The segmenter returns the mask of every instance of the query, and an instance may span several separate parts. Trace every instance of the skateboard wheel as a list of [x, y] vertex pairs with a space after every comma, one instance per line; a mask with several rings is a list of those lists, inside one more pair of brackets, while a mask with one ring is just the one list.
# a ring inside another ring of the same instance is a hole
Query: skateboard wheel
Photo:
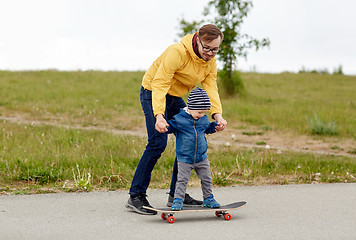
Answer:
[[222, 213], [218, 211], [215, 212], [216, 217], [221, 217], [222, 215]]
[[229, 219], [230, 221], [232, 217], [231, 214], [227, 213], [224, 215], [225, 220], [229, 221]]
[[163, 220], [167, 220], [167, 217], [165, 213], [163, 213], [162, 212], [161, 217]]
[[175, 218], [173, 216], [169, 216], [168, 219], [169, 224], [170, 223], [174, 223], [175, 222]]

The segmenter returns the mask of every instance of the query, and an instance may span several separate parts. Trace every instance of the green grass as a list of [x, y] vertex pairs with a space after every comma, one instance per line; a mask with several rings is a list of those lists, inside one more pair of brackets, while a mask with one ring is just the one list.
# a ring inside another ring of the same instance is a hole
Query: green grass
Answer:
[[[138, 137], [124, 136], [97, 131], [86, 131], [54, 127], [26, 125], [6, 122], [2, 121], [0, 131], [0, 191], [7, 192], [38, 192], [42, 193], [45, 186], [49, 192], [57, 190], [66, 191], [89, 191], [93, 189], [127, 189], [133, 176], [135, 168], [144, 149], [147, 140]], [[211, 147], [209, 151], [209, 158], [215, 186], [225, 186], [230, 184], [303, 183], [316, 182], [355, 182], [356, 163], [352, 157], [323, 156], [286, 152], [281, 153], [271, 149], [236, 149], [228, 147], [219, 148]], [[169, 186], [171, 173], [175, 155], [175, 148], [173, 138], [169, 143], [167, 149], [159, 161], [152, 175], [151, 187], [165, 188]], [[191, 181], [198, 182], [195, 175]]]
[[[139, 89], [144, 72], [101, 72], [97, 71], [75, 72], [41, 71], [19, 72], [0, 71], [0, 111], [2, 115], [15, 114], [25, 115], [30, 119], [49, 120], [64, 123], [76, 123], [82, 125], [102, 125], [120, 129], [132, 129], [137, 124], [143, 124], [143, 118], [139, 100]], [[356, 101], [354, 97], [354, 89], [356, 89], [356, 76], [303, 74], [269, 74], [241, 73], [246, 89], [246, 96], [242, 98], [222, 98], [225, 119], [229, 121], [230, 126], [237, 126], [241, 124], [264, 127], [275, 130], [288, 131], [298, 134], [312, 134], [312, 127], [307, 120], [317, 115], [322, 122], [334, 122], [338, 129], [338, 136], [356, 139]]]
[[127, 136], [116, 136], [98, 131], [83, 131], [79, 130], [44, 126], [35, 126], [2, 122], [0, 130], [0, 183], [7, 184], [23, 181], [40, 184], [62, 185], [66, 180], [75, 181], [73, 175], [78, 176], [77, 171], [91, 173], [96, 184], [106, 177], [110, 177], [115, 176], [124, 187], [130, 180], [144, 146], [143, 141], [133, 137]]
[[311, 154], [287, 152], [282, 152], [277, 150], [266, 148], [257, 148], [249, 150], [241, 149], [224, 149], [210, 153], [209, 157], [213, 171], [218, 174], [217, 183], [221, 178], [229, 180], [231, 183], [258, 184], [264, 183], [269, 184], [309, 183], [316, 182], [356, 182], [355, 176], [356, 170], [356, 163], [354, 159], [349, 157], [316, 155]]
[[[34, 71], [26, 72], [14, 72], [0, 71], [0, 110], [9, 114], [19, 114], [26, 115], [29, 119], [48, 120], [55, 120], [66, 124], [75, 123], [85, 126], [90, 125], [107, 125], [119, 129], [127, 129], [139, 121], [142, 121], [139, 98], [139, 91], [143, 74], [142, 72], [97, 72], [93, 71], [81, 72]], [[121, 121], [125, 119], [128, 115], [132, 116], [131, 122]]]
[[298, 134], [312, 134], [312, 127], [309, 125], [308, 118], [313, 118], [315, 114], [324, 122], [335, 122], [338, 128], [338, 136], [356, 139], [356, 101], [355, 97], [356, 81], [356, 76], [330, 75], [302, 74], [268, 74], [242, 73], [247, 93], [246, 98], [231, 98], [223, 99], [223, 104], [224, 114], [230, 123], [237, 123], [242, 122], [254, 126], [268, 126], [275, 130], [288, 131]]
[[[41, 193], [63, 191], [88, 191], [94, 189], [128, 189], [136, 167], [147, 140], [137, 137], [111, 134], [103, 131], [83, 130], [52, 126], [9, 122], [0, 120], [0, 192], [9, 192], [16, 194]], [[16, 116], [22, 119], [54, 122], [58, 124], [105, 127], [109, 129], [135, 129], [143, 126], [144, 120], [139, 100], [139, 90], [143, 72], [98, 72], [94, 71], [78, 72], [38, 71], [20, 72], [0, 71], [0, 116]], [[241, 73], [246, 89], [246, 95], [242, 98], [222, 98], [225, 118], [229, 121], [229, 127], [243, 129], [245, 134], [250, 136], [265, 134], [260, 131], [251, 131], [250, 127], [267, 131], [279, 130], [297, 135], [313, 135], [313, 124], [307, 120], [317, 116], [322, 127], [333, 121], [337, 127], [337, 135], [329, 134], [337, 142], [337, 138], [356, 139], [356, 104], [353, 91], [356, 87], [356, 77], [336, 75], [294, 74], [263, 74]], [[355, 182], [356, 164], [355, 157], [305, 154], [293, 152], [278, 152], [272, 149], [260, 148], [252, 149], [210, 146], [209, 155], [214, 184], [219, 187], [234, 184], [277, 184], [323, 182]], [[153, 171], [151, 187], [165, 188], [169, 187], [174, 157], [174, 142], [170, 141], [166, 150]], [[191, 182], [199, 182], [194, 174]], [[356, 148], [348, 152], [355, 155]], [[266, 142], [258, 142], [262, 147]], [[344, 146], [335, 145], [336, 149]]]

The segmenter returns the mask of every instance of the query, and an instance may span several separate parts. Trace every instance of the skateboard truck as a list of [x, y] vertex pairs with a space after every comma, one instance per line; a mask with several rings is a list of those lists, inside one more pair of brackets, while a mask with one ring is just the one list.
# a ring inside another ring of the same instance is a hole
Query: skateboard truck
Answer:
[[[175, 218], [173, 213], [164, 213], [164, 211], [161, 215], [161, 217], [163, 220], [167, 220], [169, 224], [170, 222], [171, 224], [175, 222]], [[226, 221], [232, 220], [231, 219], [232, 217], [230, 213], [228, 213], [225, 211], [215, 211], [216, 218], [217, 217], [221, 217], [223, 216]]]
[[226, 213], [226, 211], [216, 211], [215, 214], [218, 218], [219, 217], [224, 216], [224, 219], [227, 221], [231, 220], [232, 217], [230, 213]]
[[168, 214], [167, 213], [163, 213], [162, 212], [161, 217], [163, 220], [167, 220], [169, 224], [170, 223], [174, 223], [175, 222], [175, 218], [172, 213]]

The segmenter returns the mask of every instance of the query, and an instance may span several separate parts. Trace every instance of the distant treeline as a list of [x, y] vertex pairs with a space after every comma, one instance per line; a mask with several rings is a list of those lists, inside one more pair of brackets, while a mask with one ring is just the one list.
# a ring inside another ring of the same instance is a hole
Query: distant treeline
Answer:
[[[319, 69], [311, 69], [313, 70], [306, 69], [303, 65], [301, 69], [301, 70], [298, 71], [298, 73], [307, 73], [324, 74], [331, 74], [327, 68], [321, 69], [317, 70]], [[344, 75], [342, 68], [342, 65], [339, 66], [333, 70], [332, 74], [339, 75]]]

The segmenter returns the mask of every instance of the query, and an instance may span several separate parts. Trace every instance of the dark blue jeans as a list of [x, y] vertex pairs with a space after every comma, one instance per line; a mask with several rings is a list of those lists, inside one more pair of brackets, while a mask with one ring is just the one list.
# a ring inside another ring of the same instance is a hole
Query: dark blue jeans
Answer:
[[[150, 183], [152, 171], [157, 161], [165, 149], [167, 144], [167, 133], [159, 133], [155, 128], [156, 119], [154, 116], [152, 105], [152, 91], [144, 89], [145, 88], [141, 87], [140, 96], [141, 105], [145, 116], [147, 133], [148, 137], [148, 143], [144, 152], [139, 162], [134, 175], [129, 193], [132, 196], [136, 196], [140, 194], [146, 194], [146, 191]], [[179, 113], [180, 109], [185, 107], [186, 105], [184, 101], [181, 97], [177, 97], [166, 95], [166, 102], [165, 117], [167, 121], [173, 118], [173, 116]], [[175, 187], [177, 176], [178, 169], [177, 168], [177, 161], [175, 160], [172, 177], [171, 183], [170, 194], [174, 196]]]

